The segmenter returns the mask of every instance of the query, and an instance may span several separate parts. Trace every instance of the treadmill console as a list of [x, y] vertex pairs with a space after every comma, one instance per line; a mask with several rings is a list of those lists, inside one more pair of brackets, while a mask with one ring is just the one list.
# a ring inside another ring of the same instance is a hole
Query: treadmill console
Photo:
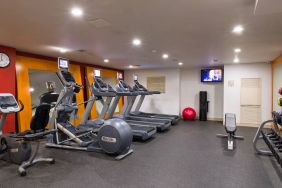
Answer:
[[6, 93], [0, 93], [0, 112], [3, 113], [9, 113], [21, 111], [20, 110], [19, 106], [15, 98], [12, 94]]
[[103, 81], [101, 77], [101, 73], [100, 70], [94, 70], [94, 85], [95, 89], [99, 91], [100, 92], [113, 92], [113, 93], [115, 92], [113, 88], [108, 84]]
[[124, 91], [132, 91], [131, 87], [124, 82], [124, 80], [119, 80], [119, 85], [118, 83], [119, 87], [120, 88]]

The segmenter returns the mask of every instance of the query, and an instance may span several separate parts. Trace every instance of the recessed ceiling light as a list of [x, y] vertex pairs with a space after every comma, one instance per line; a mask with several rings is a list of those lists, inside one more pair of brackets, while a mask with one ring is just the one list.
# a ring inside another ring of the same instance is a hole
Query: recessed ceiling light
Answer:
[[104, 59], [104, 63], [109, 63], [109, 59]]
[[29, 90], [30, 92], [34, 92], [36, 90], [32, 87], [30, 87]]
[[51, 49], [57, 51], [61, 53], [65, 53], [71, 50], [69, 49], [60, 47], [50, 46], [52, 47], [48, 47]]
[[237, 25], [233, 28], [232, 32], [236, 34], [241, 34], [244, 30], [243, 26], [241, 25]]
[[135, 46], [139, 46], [143, 43], [142, 42], [139, 38], [135, 38], [132, 40], [132, 44]]
[[71, 9], [71, 14], [76, 17], [81, 17], [83, 14], [83, 10], [80, 8], [76, 7]]
[[69, 50], [62, 48], [61, 48], [58, 50], [62, 53], [65, 53]]
[[238, 57], [235, 57], [233, 61], [235, 63], [239, 63], [239, 61], [240, 61]]
[[164, 59], [166, 59], [170, 56], [167, 54], [163, 54], [162, 57]]
[[184, 64], [181, 62], [179, 62], [178, 65], [181, 66]]
[[239, 48], [235, 48], [234, 51], [236, 53], [240, 53], [241, 51], [241, 49]]
[[129, 68], [133, 68], [134, 66], [133, 65], [129, 65]]

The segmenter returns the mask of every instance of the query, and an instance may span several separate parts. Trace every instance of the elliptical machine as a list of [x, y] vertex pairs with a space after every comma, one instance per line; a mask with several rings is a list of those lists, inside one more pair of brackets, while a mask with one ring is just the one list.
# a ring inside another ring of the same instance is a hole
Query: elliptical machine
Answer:
[[[21, 108], [19, 106], [16, 100], [12, 94], [6, 93], [2, 93], [0, 96], [0, 111], [2, 114], [0, 124], [0, 138], [1, 142], [0, 147], [0, 159], [20, 165], [18, 169], [18, 173], [22, 176], [26, 176], [26, 169], [40, 162], [47, 162], [53, 164], [56, 162], [53, 158], [36, 158], [38, 151], [41, 139], [50, 134], [55, 132], [57, 130], [47, 130], [45, 129], [48, 123], [49, 119], [50, 105], [45, 104], [39, 105], [36, 109], [35, 113], [30, 124], [30, 130], [21, 133], [15, 134], [9, 134], [3, 135], [2, 131], [6, 118], [9, 113], [17, 113], [23, 110], [24, 106], [20, 100]], [[36, 146], [33, 151], [30, 142], [36, 142]]]
[[52, 142], [48, 142], [45, 146], [56, 148], [78, 150], [93, 152], [103, 152], [112, 155], [116, 155], [115, 159], [118, 160], [122, 159], [133, 152], [131, 148], [132, 138], [132, 132], [127, 123], [122, 120], [118, 119], [103, 120], [96, 126], [89, 126], [85, 124], [82, 124], [77, 127], [70, 123], [70, 117], [73, 112], [78, 110], [78, 105], [73, 99], [76, 93], [78, 93], [82, 87], [76, 83], [75, 79], [69, 71], [69, 63], [67, 59], [59, 58], [58, 63], [59, 71], [57, 75], [64, 87], [59, 95], [53, 111], [51, 124], [58, 131], [54, 133]]

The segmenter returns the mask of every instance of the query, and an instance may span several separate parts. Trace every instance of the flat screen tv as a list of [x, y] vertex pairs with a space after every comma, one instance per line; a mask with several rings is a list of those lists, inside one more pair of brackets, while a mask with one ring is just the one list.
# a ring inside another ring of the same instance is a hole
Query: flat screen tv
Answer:
[[219, 68], [214, 68], [216, 69], [202, 69], [201, 72], [201, 82], [222, 82], [223, 80], [223, 70]]

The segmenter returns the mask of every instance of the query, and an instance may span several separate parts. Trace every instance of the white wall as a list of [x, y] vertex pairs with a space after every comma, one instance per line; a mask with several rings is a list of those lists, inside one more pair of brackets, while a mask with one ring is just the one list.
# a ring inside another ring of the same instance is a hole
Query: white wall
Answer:
[[[225, 65], [224, 70], [224, 113], [235, 113], [236, 115], [237, 122], [240, 123], [240, 98], [241, 78], [261, 78], [262, 84], [262, 103], [261, 110], [262, 108], [261, 120], [264, 121], [271, 118], [271, 87], [272, 83], [271, 79], [272, 79], [271, 65], [264, 63], [259, 63], [257, 64], [239, 64]], [[234, 80], [234, 87], [228, 87], [228, 80]]]
[[207, 91], [208, 95], [209, 106], [208, 119], [211, 120], [221, 120], [223, 116], [223, 83], [203, 83], [200, 81], [201, 73], [199, 68], [195, 68], [191, 69], [182, 69], [181, 72], [181, 103], [181, 109], [184, 109], [186, 107], [192, 107], [196, 109], [197, 115], [198, 117], [199, 107], [199, 92], [202, 91]]
[[195, 108], [198, 116], [199, 108], [199, 91], [208, 91], [208, 100], [210, 101], [209, 108], [208, 119], [215, 120], [221, 120], [223, 116], [223, 84], [219, 83], [209, 84], [201, 83], [200, 78], [200, 68], [195, 68], [193, 69], [161, 69], [139, 70], [129, 70], [125, 71], [125, 81], [131, 85], [133, 85], [133, 79], [132, 75], [137, 74], [139, 78], [139, 82], [146, 87], [147, 85], [147, 77], [156, 76], [166, 76], [166, 93], [164, 94], [152, 96], [146, 96], [143, 104], [141, 110], [143, 111], [160, 113], [175, 114], [180, 114], [182, 110], [186, 107], [190, 107]]
[[[126, 70], [125, 73], [125, 79], [126, 83], [132, 86], [133, 84], [133, 74], [137, 74], [138, 76], [138, 81], [147, 88], [147, 77], [158, 76], [165, 76], [166, 78], [166, 92], [162, 94], [158, 95], [146, 96], [146, 97], [142, 106], [140, 110], [143, 111], [157, 113], [161, 113], [178, 115], [179, 113], [180, 105], [179, 107], [180, 95], [179, 87], [180, 83], [180, 78], [179, 69], [152, 69], [148, 70]], [[134, 104], [137, 104], [137, 100], [136, 103]]]

